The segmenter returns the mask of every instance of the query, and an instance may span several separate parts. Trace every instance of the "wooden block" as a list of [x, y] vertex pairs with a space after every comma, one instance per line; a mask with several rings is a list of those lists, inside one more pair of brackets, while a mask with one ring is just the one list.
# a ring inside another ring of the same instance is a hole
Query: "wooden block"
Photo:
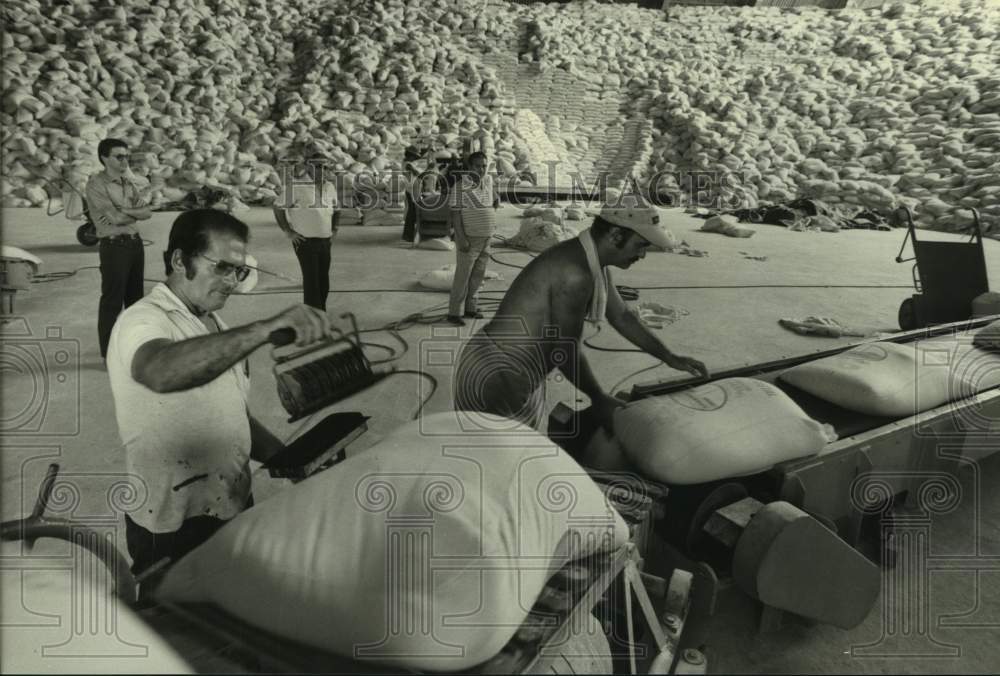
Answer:
[[753, 498], [749, 497], [716, 510], [709, 518], [702, 529], [716, 540], [728, 547], [734, 547], [737, 543], [753, 517], [764, 505]]
[[745, 592], [767, 605], [815, 620], [847, 629], [858, 625], [867, 616], [879, 594], [881, 578], [878, 567], [805, 512], [786, 502], [774, 502], [763, 507], [752, 519], [737, 544], [733, 561], [733, 577]]

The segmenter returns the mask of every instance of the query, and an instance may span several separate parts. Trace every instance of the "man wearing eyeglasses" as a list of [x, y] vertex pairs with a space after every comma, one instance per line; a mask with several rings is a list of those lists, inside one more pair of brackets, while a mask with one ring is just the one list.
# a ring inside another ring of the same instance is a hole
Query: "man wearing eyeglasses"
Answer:
[[99, 239], [99, 254], [101, 277], [101, 292], [98, 317], [98, 334], [101, 358], [106, 358], [112, 328], [120, 312], [143, 297], [144, 251], [142, 241], [135, 227], [136, 222], [151, 218], [151, 211], [145, 197], [128, 176], [129, 158], [129, 146], [119, 139], [107, 138], [98, 144], [98, 157], [104, 169], [89, 178], [86, 188], [87, 205]]
[[246, 359], [254, 350], [268, 343], [271, 332], [288, 327], [295, 332], [297, 345], [306, 345], [328, 335], [331, 329], [326, 314], [305, 305], [294, 306], [270, 318], [230, 329], [217, 314], [250, 270], [246, 265], [248, 226], [231, 214], [211, 208], [183, 212], [173, 223], [164, 257], [167, 279], [122, 313], [112, 330], [107, 363], [119, 431], [126, 453], [126, 465], [140, 505], [126, 516], [127, 543], [136, 574], [165, 557], [176, 560], [252, 504], [249, 458], [263, 462], [284, 446], [248, 413], [249, 371]]

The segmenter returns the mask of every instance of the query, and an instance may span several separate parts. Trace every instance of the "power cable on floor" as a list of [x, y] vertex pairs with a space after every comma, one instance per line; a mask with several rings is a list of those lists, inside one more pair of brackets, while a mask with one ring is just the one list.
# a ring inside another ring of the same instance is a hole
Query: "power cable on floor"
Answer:
[[582, 343], [586, 346], [598, 351], [609, 352], [617, 352], [622, 353], [635, 352], [644, 353], [644, 351], [638, 348], [616, 348], [604, 347], [592, 344], [590, 340], [597, 336], [601, 331], [601, 326], [597, 325], [596, 329], [593, 334], [583, 339]]
[[[491, 252], [489, 256], [490, 256], [490, 260], [497, 264], [502, 266], [509, 267], [517, 269], [522, 269], [526, 266], [507, 262], [501, 260], [497, 258], [495, 252]], [[533, 258], [536, 256], [530, 256]]]
[[58, 271], [33, 275], [32, 283], [48, 283], [63, 280], [75, 276], [79, 271], [90, 269], [99, 269], [99, 265], [92, 265], [88, 266], [83, 266], [71, 271]]
[[664, 286], [632, 287], [637, 290], [673, 290], [696, 289], [761, 289], [784, 288], [797, 289], [828, 288], [832, 289], [841, 288], [864, 289], [912, 289], [914, 285], [836, 285], [832, 284], [822, 285], [778, 284], [755, 284], [751, 285], [686, 285]]
[[423, 400], [412, 417], [413, 420], [418, 419], [423, 409], [437, 391], [438, 385], [438, 380], [432, 375], [422, 371], [410, 369], [402, 369], [394, 371], [395, 374], [405, 374], [407, 373], [421, 376], [428, 379], [431, 383], [431, 391]]

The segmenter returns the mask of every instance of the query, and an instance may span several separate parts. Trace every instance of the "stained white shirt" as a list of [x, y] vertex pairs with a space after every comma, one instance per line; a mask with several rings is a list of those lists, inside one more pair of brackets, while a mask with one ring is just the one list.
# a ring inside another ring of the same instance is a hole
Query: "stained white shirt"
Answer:
[[[139, 525], [155, 533], [176, 531], [185, 519], [203, 515], [230, 520], [244, 509], [251, 489], [250, 456], [251, 438], [247, 404], [249, 381], [246, 361], [240, 362], [206, 385], [179, 392], [159, 394], [133, 379], [131, 366], [137, 349], [156, 338], [178, 341], [210, 334], [207, 328], [164, 283], [159, 283], [150, 293], [120, 314], [111, 335], [107, 363], [119, 432], [124, 447], [129, 481], [136, 492], [136, 508], [128, 514]], [[216, 314], [211, 314], [221, 330], [228, 328]]]

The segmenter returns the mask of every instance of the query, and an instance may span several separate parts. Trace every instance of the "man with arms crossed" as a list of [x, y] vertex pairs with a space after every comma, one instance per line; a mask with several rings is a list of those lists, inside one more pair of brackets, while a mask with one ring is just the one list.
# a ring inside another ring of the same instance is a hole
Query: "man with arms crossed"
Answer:
[[104, 168], [88, 180], [85, 192], [89, 213], [94, 223], [99, 243], [101, 290], [98, 317], [98, 335], [101, 358], [106, 358], [111, 331], [119, 314], [143, 296], [144, 259], [143, 243], [135, 226], [138, 221], [151, 219], [151, 211], [144, 196], [129, 177], [130, 152], [127, 144], [119, 139], [107, 138], [98, 143], [98, 158]]

